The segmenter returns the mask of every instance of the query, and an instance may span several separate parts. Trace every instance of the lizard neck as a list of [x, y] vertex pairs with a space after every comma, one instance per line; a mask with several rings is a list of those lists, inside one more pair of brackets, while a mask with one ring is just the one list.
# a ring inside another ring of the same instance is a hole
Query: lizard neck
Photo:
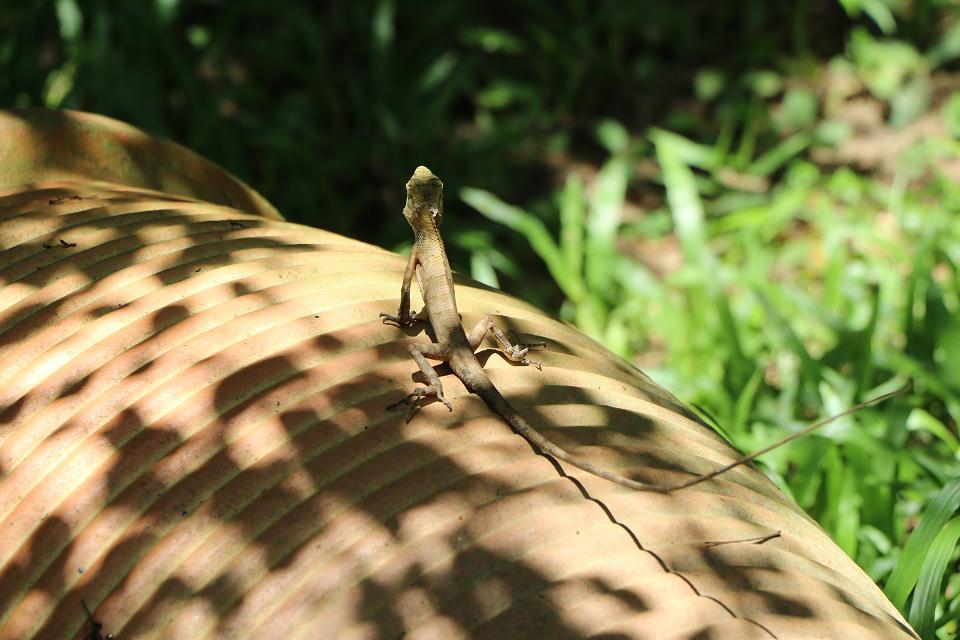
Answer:
[[445, 251], [444, 243], [436, 220], [424, 207], [417, 211], [409, 219], [414, 230], [415, 242], [423, 264], [428, 275], [444, 276], [449, 282], [449, 287], [452, 292], [452, 280], [450, 276], [450, 267]]
[[413, 212], [407, 216], [411, 223], [415, 237], [415, 242], [421, 246], [428, 245], [438, 245], [443, 246], [442, 238], [438, 227], [435, 221], [431, 215], [424, 207], [419, 210]]
[[437, 223], [428, 210], [411, 211], [408, 217], [415, 234], [416, 251], [418, 258], [418, 281], [421, 291], [437, 341], [452, 346], [467, 346], [467, 340], [460, 322], [451, 270]]

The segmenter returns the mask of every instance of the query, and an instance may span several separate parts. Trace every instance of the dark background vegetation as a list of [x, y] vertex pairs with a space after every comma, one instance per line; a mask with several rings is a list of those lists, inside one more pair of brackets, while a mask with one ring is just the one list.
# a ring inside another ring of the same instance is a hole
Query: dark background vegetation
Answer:
[[448, 186], [445, 231], [456, 268], [522, 296], [577, 325], [644, 369], [718, 423], [718, 429], [743, 449], [755, 449], [817, 417], [912, 380], [913, 392], [765, 457], [762, 465], [884, 589], [924, 637], [955, 637], [960, 608], [957, 556], [960, 455], [960, 278], [960, 18], [952, 0], [633, 1], [523, 0], [507, 3], [395, 1], [356, 2], [46, 0], [0, 3], [0, 105], [73, 108], [102, 113], [170, 138], [225, 166], [265, 195], [288, 218], [396, 249], [410, 242], [401, 215], [404, 182], [418, 163], [432, 167]]
[[[155, 2], [7, 2], [0, 11], [4, 40], [0, 55], [0, 93], [6, 105], [47, 105], [88, 110], [109, 115], [171, 138], [216, 161], [258, 189], [289, 218], [380, 243], [397, 242], [407, 229], [395, 214], [405, 180], [417, 164], [427, 164], [447, 179], [450, 194], [463, 184], [485, 187], [508, 199], [528, 199], [548, 193], [558, 172], [544, 156], [549, 153], [596, 159], [601, 152], [592, 133], [599, 118], [614, 118], [636, 133], [656, 123], [707, 136], [716, 125], [694, 102], [694, 76], [705, 65], [735, 76], [776, 64], [810, 64], [841, 51], [850, 21], [835, 0], [783, 3], [753, 0], [731, 3], [685, 0], [677, 2], [448, 2], [185, 2], [159, 0]], [[737, 100], [741, 87], [729, 86], [726, 109], [747, 108]]]

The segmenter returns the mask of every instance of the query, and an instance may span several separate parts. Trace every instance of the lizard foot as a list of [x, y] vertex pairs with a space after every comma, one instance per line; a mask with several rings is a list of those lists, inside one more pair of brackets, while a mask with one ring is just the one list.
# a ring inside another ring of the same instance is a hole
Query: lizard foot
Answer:
[[503, 350], [509, 360], [526, 365], [535, 366], [537, 369], [542, 371], [542, 362], [531, 360], [525, 356], [531, 348], [538, 348], [535, 346], [526, 346], [512, 345]]
[[449, 411], [452, 411], [452, 404], [444, 397], [442, 389], [434, 386], [420, 386], [399, 401], [388, 406], [386, 410], [392, 410], [407, 406], [407, 411], [404, 421], [409, 422], [420, 407], [419, 401], [421, 398], [433, 396], [447, 407]]
[[413, 325], [416, 322], [421, 319], [417, 312], [411, 311], [405, 320], [401, 315], [396, 315], [382, 312], [378, 315], [384, 323], [393, 323], [400, 327]]
[[403, 326], [411, 323], [407, 322], [403, 322], [399, 315], [395, 315], [382, 312], [379, 315], [383, 323], [394, 323], [399, 326]]

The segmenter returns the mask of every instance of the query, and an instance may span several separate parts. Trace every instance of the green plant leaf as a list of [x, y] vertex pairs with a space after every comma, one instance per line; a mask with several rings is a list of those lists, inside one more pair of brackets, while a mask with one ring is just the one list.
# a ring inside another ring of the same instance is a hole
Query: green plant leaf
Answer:
[[778, 170], [790, 160], [802, 153], [811, 143], [811, 137], [805, 133], [798, 133], [782, 141], [761, 156], [749, 166], [747, 172], [754, 175], [763, 176], [768, 176]]
[[957, 456], [960, 452], [960, 440], [939, 420], [922, 408], [914, 408], [910, 413], [906, 422], [907, 429], [911, 431], [925, 431], [933, 435], [945, 443], [949, 448], [953, 455]]
[[772, 324], [771, 328], [776, 330], [780, 335], [784, 345], [794, 353], [800, 360], [802, 373], [801, 381], [813, 381], [821, 379], [820, 365], [813, 359], [794, 329], [790, 321], [784, 316], [773, 302], [764, 287], [756, 287], [756, 293]]
[[909, 595], [916, 584], [924, 559], [928, 554], [935, 539], [944, 525], [954, 514], [960, 506], [960, 479], [955, 479], [946, 484], [929, 504], [916, 528], [907, 540], [900, 558], [886, 584], [884, 592], [894, 605], [902, 611]]
[[460, 192], [461, 199], [489, 219], [504, 225], [524, 236], [538, 255], [545, 263], [552, 276], [569, 297], [570, 277], [560, 251], [545, 225], [537, 218], [524, 210], [506, 203], [490, 192], [476, 188], [464, 187]]
[[586, 253], [585, 258], [586, 280], [591, 291], [598, 292], [611, 290], [611, 274], [616, 258], [615, 239], [621, 225], [629, 174], [629, 165], [625, 157], [613, 156], [605, 164], [599, 173], [585, 222], [586, 238]]
[[908, 617], [910, 623], [923, 640], [935, 640], [935, 616], [936, 608], [941, 596], [941, 585], [946, 567], [951, 560], [960, 535], [960, 518], [953, 518], [940, 530], [929, 547], [920, 570]]
[[684, 149], [691, 149], [680, 137], [657, 130], [651, 136], [656, 149], [656, 155], [662, 171], [667, 194], [667, 199], [673, 216], [675, 231], [679, 239], [687, 260], [694, 264], [701, 264], [708, 254], [704, 221], [704, 210], [696, 186], [693, 173], [684, 161]]
[[575, 175], [569, 175], [566, 180], [560, 199], [560, 251], [569, 274], [568, 295], [575, 303], [583, 299], [586, 289], [582, 276], [584, 249], [583, 242], [585, 218], [585, 197], [582, 181]]
[[617, 154], [625, 152], [630, 142], [630, 137], [629, 133], [623, 125], [614, 120], [607, 119], [600, 122], [597, 126], [596, 132], [599, 140], [604, 146], [610, 154]]

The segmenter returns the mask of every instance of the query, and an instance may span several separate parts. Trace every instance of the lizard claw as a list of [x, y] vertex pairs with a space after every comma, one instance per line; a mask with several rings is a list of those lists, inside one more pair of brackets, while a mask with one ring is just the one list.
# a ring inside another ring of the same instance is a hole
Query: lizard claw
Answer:
[[526, 357], [531, 347], [536, 347], [532, 345], [526, 345], [522, 346], [516, 345], [512, 345], [503, 351], [511, 361], [520, 363], [526, 365], [533, 366], [542, 371], [542, 362], [531, 360]]
[[422, 319], [418, 313], [414, 311], [410, 311], [407, 317], [405, 318], [401, 315], [396, 315], [382, 312], [378, 315], [384, 323], [394, 323], [398, 326], [402, 327], [407, 326], [411, 326], [416, 322]]
[[528, 351], [528, 349], [516, 345], [512, 345], [506, 349], [506, 353], [511, 360], [518, 361], [522, 361], [524, 357]]
[[402, 327], [405, 326], [409, 326], [413, 324], [413, 317], [407, 319], [406, 321], [398, 315], [390, 314], [382, 312], [379, 314], [384, 324], [385, 323], [394, 323], [398, 326]]
[[538, 370], [542, 371], [542, 362], [538, 361], [529, 360], [528, 358], [523, 358], [522, 364], [533, 366], [537, 368]]
[[438, 401], [444, 404], [448, 409], [448, 411], [452, 411], [453, 409], [452, 405], [444, 396], [442, 388], [432, 385], [428, 387], [421, 387], [424, 391], [424, 395], [434, 395]]
[[409, 394], [397, 402], [388, 406], [386, 410], [393, 410], [406, 406], [407, 410], [405, 417], [405, 422], [410, 422], [415, 414], [420, 407], [419, 400], [425, 397], [434, 396], [447, 407], [449, 411], [452, 411], [452, 405], [444, 396], [442, 390], [432, 386], [421, 386], [416, 388]]

